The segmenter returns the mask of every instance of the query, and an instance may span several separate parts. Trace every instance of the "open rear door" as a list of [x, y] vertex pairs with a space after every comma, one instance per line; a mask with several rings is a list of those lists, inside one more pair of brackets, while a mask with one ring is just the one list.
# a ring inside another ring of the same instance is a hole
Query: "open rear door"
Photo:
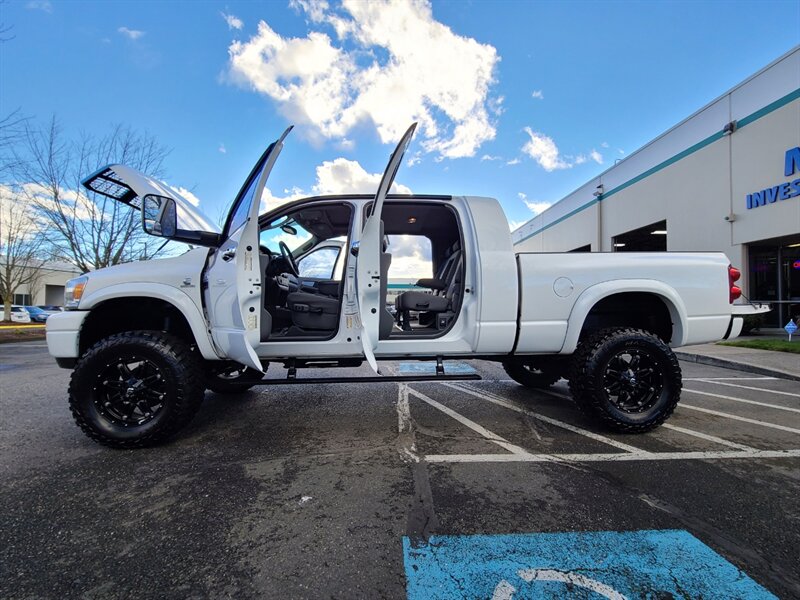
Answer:
[[258, 218], [262, 194], [269, 174], [283, 147], [283, 141], [291, 130], [291, 125], [281, 137], [268, 147], [254, 168], [232, 206], [222, 235], [224, 240], [212, 258], [205, 276], [207, 287], [207, 303], [214, 342], [226, 356], [246, 366], [262, 371], [262, 365], [255, 351], [261, 340], [260, 325], [263, 272], [261, 273], [259, 257], [259, 229]]
[[380, 262], [383, 240], [381, 217], [384, 201], [395, 178], [405, 152], [413, 136], [417, 123], [410, 126], [393, 152], [382, 178], [373, 203], [371, 214], [366, 221], [360, 238], [356, 274], [356, 284], [360, 318], [362, 326], [361, 340], [365, 357], [375, 372], [379, 373], [374, 353], [379, 337], [380, 313], [385, 308], [381, 306], [381, 266]]

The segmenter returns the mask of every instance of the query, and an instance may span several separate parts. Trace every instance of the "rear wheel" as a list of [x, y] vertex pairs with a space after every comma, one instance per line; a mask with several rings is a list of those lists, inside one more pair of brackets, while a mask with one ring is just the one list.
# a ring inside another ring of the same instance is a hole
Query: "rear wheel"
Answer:
[[69, 388], [69, 405], [75, 421], [88, 437], [99, 443], [116, 448], [135, 448], [153, 445], [168, 439], [187, 424], [198, 410], [203, 398], [203, 377], [198, 359], [185, 342], [166, 333], [151, 331], [135, 331], [116, 334], [98, 342], [79, 360], [72, 375]]
[[661, 339], [646, 331], [633, 329], [610, 329], [597, 332], [582, 341], [574, 355], [570, 379], [570, 390], [575, 401], [580, 408], [592, 414], [616, 431], [635, 433], [649, 431], [663, 423], [672, 413], [679, 402], [682, 382], [680, 366], [673, 352]]
[[507, 374], [515, 381], [523, 386], [535, 388], [543, 388], [550, 387], [560, 379], [562, 375], [558, 365], [543, 358], [541, 359], [532, 359], [507, 361], [502, 364]]

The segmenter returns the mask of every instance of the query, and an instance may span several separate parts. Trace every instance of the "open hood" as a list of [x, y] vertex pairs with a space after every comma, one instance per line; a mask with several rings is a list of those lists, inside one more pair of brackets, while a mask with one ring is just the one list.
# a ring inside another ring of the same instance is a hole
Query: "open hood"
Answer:
[[201, 212], [198, 207], [183, 196], [174, 188], [125, 165], [113, 164], [104, 167], [87, 177], [81, 182], [84, 187], [93, 192], [113, 199], [128, 205], [137, 210], [141, 210], [142, 200], [147, 195], [165, 196], [174, 200], [177, 207], [177, 224], [181, 230], [220, 233], [220, 228]]

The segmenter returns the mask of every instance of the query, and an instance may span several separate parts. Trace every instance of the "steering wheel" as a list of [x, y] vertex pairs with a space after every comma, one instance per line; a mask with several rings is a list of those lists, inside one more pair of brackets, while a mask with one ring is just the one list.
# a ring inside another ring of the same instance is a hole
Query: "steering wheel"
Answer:
[[282, 257], [286, 259], [291, 269], [293, 275], [299, 278], [299, 270], [292, 254], [287, 245], [283, 241], [279, 241], [279, 246], [281, 253]]

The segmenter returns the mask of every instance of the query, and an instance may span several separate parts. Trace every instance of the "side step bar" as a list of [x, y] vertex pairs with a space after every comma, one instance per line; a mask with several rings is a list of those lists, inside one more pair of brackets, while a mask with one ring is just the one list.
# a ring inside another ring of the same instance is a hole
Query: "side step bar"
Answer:
[[268, 379], [261, 380], [254, 385], [260, 386], [279, 385], [313, 384], [358, 383], [414, 382], [456, 381], [477, 380], [483, 379], [478, 373], [473, 374], [435, 375], [384, 376], [344, 377], [318, 377], [302, 378]]

